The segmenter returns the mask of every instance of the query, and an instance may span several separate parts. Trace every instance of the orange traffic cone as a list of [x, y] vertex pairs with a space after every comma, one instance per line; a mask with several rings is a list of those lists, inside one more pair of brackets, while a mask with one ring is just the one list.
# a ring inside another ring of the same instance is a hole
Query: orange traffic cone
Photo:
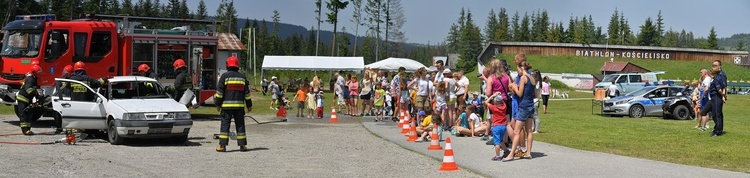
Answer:
[[337, 115], [336, 112], [335, 107], [332, 107], [332, 112], [331, 117], [329, 121], [329, 123], [337, 123], [340, 121], [337, 119]]
[[404, 112], [405, 111], [401, 110], [399, 116], [399, 124], [398, 122], [397, 128], [402, 128], [403, 126], [404, 120], [403, 122], [404, 118]]
[[441, 167], [438, 169], [441, 171], [452, 171], [459, 170], [459, 169], [456, 164], [454, 158], [453, 149], [452, 151], [451, 141], [449, 137], [447, 138], [446, 139], [446, 146], [444, 154], [443, 163]]
[[[415, 128], [416, 123], [409, 124], [410, 126], [409, 134], [409, 138], [406, 140], [409, 142], [415, 142], [418, 138], [417, 134], [416, 127]], [[423, 133], [426, 134], [426, 133], [427, 132]]]
[[442, 148], [439, 143], [439, 139], [437, 131], [437, 125], [434, 125], [433, 130], [433, 134], [431, 136], [431, 143], [429, 147], [428, 146], [428, 150], [442, 150]]
[[410, 126], [408, 119], [409, 116], [407, 114], [403, 120], [402, 128], [401, 133], [402, 134], [407, 135], [408, 137], [408, 133], [410, 128], [409, 124]]

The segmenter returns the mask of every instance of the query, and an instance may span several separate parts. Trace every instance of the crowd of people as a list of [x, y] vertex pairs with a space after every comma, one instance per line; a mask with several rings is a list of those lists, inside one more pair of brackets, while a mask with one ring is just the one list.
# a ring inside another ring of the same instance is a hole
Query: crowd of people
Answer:
[[[505, 60], [493, 59], [488, 67], [477, 76], [483, 85], [472, 92], [469, 80], [462, 70], [454, 72], [444, 66], [443, 61], [435, 61], [433, 70], [423, 67], [409, 74], [403, 66], [394, 74], [390, 72], [367, 69], [361, 74], [337, 72], [333, 74], [331, 89], [334, 93], [331, 104], [341, 114], [357, 117], [364, 116], [374, 116], [374, 122], [382, 122], [389, 118], [393, 121], [398, 121], [398, 116], [403, 112], [413, 118], [421, 141], [429, 140], [431, 134], [438, 134], [438, 138], [442, 139], [444, 131], [456, 136], [469, 137], [477, 137], [495, 147], [497, 154], [493, 156], [493, 160], [511, 161], [515, 158], [531, 158], [531, 150], [533, 143], [533, 134], [539, 133], [539, 116], [537, 110], [541, 108], [545, 114], [550, 87], [548, 76], [543, 78], [538, 70], [532, 70], [532, 65], [526, 61], [525, 54], [519, 54], [515, 57], [513, 66], [508, 65]], [[296, 106], [296, 117], [322, 118], [324, 95], [317, 76], [310, 82], [302, 82], [290, 103], [279, 84], [276, 76], [264, 85], [264, 90], [271, 93], [270, 109], [278, 109], [278, 105]], [[518, 75], [511, 77], [511, 67], [515, 67]], [[312, 114], [316, 109], [318, 114]]]

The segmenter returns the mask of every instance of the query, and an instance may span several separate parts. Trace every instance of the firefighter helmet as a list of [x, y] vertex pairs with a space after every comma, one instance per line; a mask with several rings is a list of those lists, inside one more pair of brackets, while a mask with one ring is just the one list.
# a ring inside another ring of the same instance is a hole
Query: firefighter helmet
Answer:
[[226, 63], [226, 67], [228, 68], [232, 67], [237, 68], [239, 68], [239, 60], [234, 56], [229, 56], [231, 57], [227, 58]]
[[147, 71], [151, 68], [146, 64], [142, 64], [138, 66], [138, 72], [149, 72]]
[[74, 66], [74, 70], [76, 71], [81, 70], [85, 70], [85, 64], [83, 62], [79, 61], [75, 63]]
[[63, 72], [68, 73], [72, 73], [73, 71], [73, 66], [71, 65], [66, 65], [63, 70]]
[[177, 59], [173, 64], [174, 69], [176, 70], [178, 69], [186, 66], [185, 61], [181, 59]]
[[32, 65], [30, 73], [31, 72], [33, 74], [37, 74], [41, 72], [41, 67], [38, 65]]

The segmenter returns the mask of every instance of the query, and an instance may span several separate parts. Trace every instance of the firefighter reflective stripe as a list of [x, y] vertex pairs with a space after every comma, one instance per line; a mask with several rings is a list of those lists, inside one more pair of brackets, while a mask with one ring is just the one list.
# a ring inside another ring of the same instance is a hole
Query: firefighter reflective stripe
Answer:
[[35, 89], [33, 88], [30, 88], [26, 89], [27, 94], [32, 94], [30, 93], [34, 92]]
[[229, 138], [228, 134], [223, 133], [219, 135], [219, 139], [229, 139]]
[[102, 78], [101, 78], [97, 80], [99, 81], [99, 82], [103, 84], [105, 83], [105, 80]]
[[217, 91], [217, 93], [213, 96], [216, 98], [223, 98], [223, 93], [219, 91]]
[[248, 93], [246, 93], [244, 99], [246, 100], [250, 100], [251, 98], [250, 94]]
[[246, 135], [242, 135], [238, 134], [237, 137], [238, 140], [246, 139], [248, 137]]
[[151, 82], [147, 82], [146, 84], [145, 82], [145, 86], [149, 87], [150, 88], [154, 88], [153, 84]]
[[236, 77], [229, 77], [227, 78], [226, 78], [224, 83], [226, 84], [224, 85], [236, 84], [245, 85], [245, 80], [244, 78]]
[[83, 93], [88, 92], [87, 88], [83, 85], [76, 83], [72, 83], [71, 86], [73, 88], [73, 92], [79, 93]]
[[242, 101], [224, 101], [221, 106], [223, 108], [241, 108], [245, 107], [245, 103]]
[[24, 103], [29, 103], [28, 97], [27, 99], [25, 96], [20, 95], [16, 95], [17, 97], [15, 98], [19, 101], [26, 102]]
[[20, 125], [20, 127], [24, 128], [24, 127], [28, 128], [26, 127], [31, 127], [31, 124], [27, 122], [21, 122]]

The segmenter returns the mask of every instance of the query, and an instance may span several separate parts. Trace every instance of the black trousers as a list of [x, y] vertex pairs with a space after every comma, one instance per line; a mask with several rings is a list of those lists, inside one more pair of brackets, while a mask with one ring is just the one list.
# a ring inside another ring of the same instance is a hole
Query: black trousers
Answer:
[[243, 146], [247, 145], [247, 142], [245, 130], [244, 114], [245, 114], [244, 108], [233, 109], [226, 109], [222, 108], [221, 112], [222, 120], [221, 118], [220, 139], [219, 144], [223, 146], [228, 145], [229, 135], [228, 136], [232, 118], [235, 120], [235, 125], [237, 133], [237, 141], [239, 146]]
[[26, 108], [31, 106], [29, 105], [31, 104], [23, 102], [19, 101], [18, 103], [18, 107], [20, 111], [19, 113], [20, 125], [22, 132], [24, 132], [30, 129], [31, 125], [32, 118], [30, 117], [33, 117], [33, 111], [32, 109], [28, 109]]
[[714, 134], [719, 135], [723, 134], [723, 104], [724, 104], [721, 96], [715, 95], [711, 95], [711, 101], [710, 101], [713, 106], [712, 107], [712, 114], [713, 112], [712, 118], [715, 123], [715, 126], [713, 132]]

